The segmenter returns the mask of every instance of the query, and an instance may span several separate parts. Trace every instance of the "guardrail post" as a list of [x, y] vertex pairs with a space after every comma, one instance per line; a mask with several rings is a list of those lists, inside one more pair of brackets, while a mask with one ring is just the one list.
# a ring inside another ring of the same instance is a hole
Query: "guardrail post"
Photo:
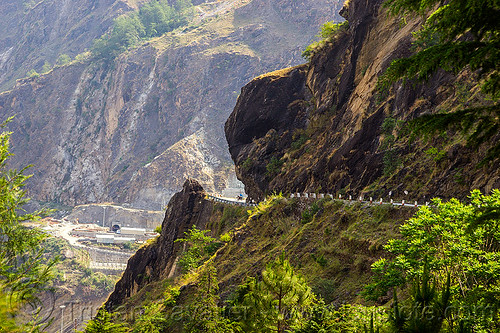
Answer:
[[371, 197], [370, 197], [370, 204], [371, 206], [373, 202], [373, 198]]
[[316, 199], [314, 198], [318, 197], [316, 195], [316, 193], [313, 193], [311, 194], [312, 198]]
[[416, 200], [415, 203], [415, 207], [418, 207], [418, 204]]
[[352, 195], [349, 195], [349, 201], [352, 201]]
[[402, 200], [402, 206], [405, 206], [405, 200]]
[[382, 197], [381, 199], [380, 197], [379, 204], [382, 205], [383, 201]]
[[393, 199], [390, 199], [390, 204], [393, 205], [394, 204]]
[[361, 201], [362, 203], [362, 199], [363, 199], [361, 195], [359, 198], [360, 203]]
[[429, 206], [429, 202], [426, 202], [425, 205], [428, 206]]

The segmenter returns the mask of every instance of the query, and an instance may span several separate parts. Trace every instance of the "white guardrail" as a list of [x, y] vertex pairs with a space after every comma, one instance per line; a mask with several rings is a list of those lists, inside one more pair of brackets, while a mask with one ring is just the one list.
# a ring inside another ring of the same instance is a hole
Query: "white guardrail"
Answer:
[[258, 205], [255, 203], [249, 203], [244, 200], [236, 200], [238, 199], [232, 200], [230, 199], [208, 194], [207, 197], [210, 200], [216, 202], [234, 205], [237, 205], [245, 207], [250, 207]]
[[89, 266], [90, 269], [95, 269], [114, 270], [125, 270], [127, 266], [127, 264], [126, 263], [106, 262], [91, 262]]
[[[297, 198], [306, 200], [315, 199], [320, 199], [328, 197], [335, 200], [340, 200], [346, 203], [351, 203], [358, 202], [367, 204], [372, 205], [388, 205], [406, 207], [414, 207], [429, 206], [429, 202], [425, 202], [425, 204], [420, 204], [416, 201], [409, 201], [403, 200], [400, 202], [396, 202], [392, 199], [389, 201], [385, 201], [381, 198], [375, 201], [372, 196], [367, 200], [361, 196], [359, 198], [353, 199], [352, 195], [346, 196], [344, 199], [340, 193], [336, 199], [332, 194], [314, 193], [292, 193], [289, 198]], [[216, 202], [234, 205], [244, 206], [245, 207], [256, 206], [256, 203], [249, 203], [245, 201], [236, 200], [232, 200], [228, 198], [225, 198], [214, 195], [207, 195], [208, 199]]]

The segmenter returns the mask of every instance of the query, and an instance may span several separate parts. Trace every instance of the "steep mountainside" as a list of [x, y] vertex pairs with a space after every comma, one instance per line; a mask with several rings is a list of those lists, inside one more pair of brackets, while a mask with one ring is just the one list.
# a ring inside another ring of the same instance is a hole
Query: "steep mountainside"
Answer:
[[9, 89], [14, 85], [15, 80], [26, 76], [27, 72], [33, 69], [40, 72], [46, 61], [53, 66], [60, 55], [65, 54], [73, 58], [91, 45], [93, 40], [99, 37], [111, 26], [114, 18], [133, 9], [142, 1], [127, 0], [4, 0], [0, 2], [0, 29], [2, 33], [0, 37], [0, 92]]
[[443, 72], [435, 74], [427, 84], [395, 86], [387, 95], [376, 90], [377, 79], [394, 59], [410, 54], [412, 37], [410, 33], [418, 28], [420, 19], [409, 19], [403, 24], [399, 18], [389, 16], [381, 6], [382, 1], [358, 1], [348, 1], [341, 13], [349, 23], [349, 28], [338, 32], [334, 39], [314, 55], [309, 64], [263, 75], [255, 79], [243, 88], [234, 111], [228, 120], [225, 129], [231, 155], [237, 167], [237, 175], [245, 184], [250, 197], [261, 200], [268, 192], [302, 192], [344, 193], [354, 195], [387, 196], [391, 190], [394, 196], [404, 197], [404, 191], [409, 192], [408, 198], [423, 199], [438, 196], [446, 198], [466, 196], [472, 187], [487, 192], [500, 186], [499, 161], [477, 168], [487, 147], [499, 139], [498, 133], [487, 143], [477, 149], [465, 146], [463, 136], [452, 132], [428, 141], [411, 139], [398, 134], [407, 121], [425, 113], [434, 113], [476, 103], [488, 103], [480, 94], [473, 74], [465, 71], [455, 77]]
[[181, 186], [186, 176], [198, 178], [209, 192], [223, 189], [231, 168], [222, 126], [233, 107], [241, 86], [257, 74], [274, 69], [299, 63], [301, 51], [315, 33], [322, 22], [335, 18], [341, 2], [328, 0], [291, 2], [280, 0], [264, 0], [230, 1], [201, 4], [198, 16], [191, 25], [150, 41], [123, 54], [112, 63], [84, 62], [56, 68], [46, 75], [20, 81], [13, 90], [0, 94], [0, 111], [4, 118], [16, 114], [16, 119], [8, 126], [13, 132], [14, 167], [32, 164], [34, 176], [30, 181], [30, 196], [39, 201], [55, 201], [71, 205], [99, 201], [129, 202], [138, 207], [158, 209]]
[[[182, 191], [174, 195], [168, 206], [162, 226], [162, 232], [155, 242], [142, 248], [129, 260], [127, 268], [104, 306], [109, 311], [118, 311], [132, 322], [135, 310], [153, 300], [160, 300], [167, 285], [181, 286], [180, 306], [186, 305], [186, 298], [195, 283], [196, 272], [185, 274], [179, 264], [179, 259], [186, 248], [185, 244], [177, 242], [193, 225], [202, 230], [210, 230], [209, 235], [217, 239], [224, 233], [229, 233], [233, 239], [215, 253], [214, 262], [218, 272], [219, 285], [222, 299], [226, 299], [247, 276], [258, 276], [267, 263], [285, 252], [295, 266], [299, 268], [311, 285], [325, 300], [338, 304], [356, 299], [361, 288], [369, 279], [371, 264], [384, 253], [381, 246], [390, 238], [397, 234], [398, 225], [416, 211], [414, 207], [400, 208], [385, 206], [365, 207], [359, 204], [347, 205], [328, 199], [315, 202], [304, 200], [279, 198], [253, 217], [248, 219], [246, 208], [217, 203], [207, 200], [203, 188], [195, 180], [187, 180]], [[304, 213], [310, 210], [311, 204], [320, 208], [311, 222], [306, 224], [303, 220]]]
[[[426, 142], [396, 135], [399, 128], [409, 119], [424, 112], [438, 112], [440, 108], [452, 108], [463, 103], [480, 103], [481, 99], [472, 74], [465, 72], [456, 77], [440, 72], [426, 85], [410, 86], [396, 85], [388, 95], [379, 95], [375, 88], [377, 78], [393, 59], [409, 53], [411, 49], [411, 32], [420, 24], [419, 20], [408, 20], [404, 26], [397, 18], [391, 18], [381, 6], [382, 1], [350, 0], [341, 12], [349, 22], [349, 28], [341, 31], [333, 40], [313, 56], [309, 64], [272, 72], [258, 77], [245, 86], [225, 129], [231, 155], [237, 166], [237, 174], [253, 198], [261, 199], [272, 191], [294, 192], [301, 191], [375, 195], [388, 195], [389, 191], [401, 199], [407, 190], [410, 198], [466, 196], [472, 187], [487, 191], [500, 185], [498, 161], [477, 168], [485, 147], [475, 151], [464, 145], [464, 139], [452, 132]], [[277, 195], [263, 202], [248, 215], [243, 210], [226, 205], [220, 213], [219, 206], [204, 199], [200, 185], [190, 180], [182, 192], [171, 201], [163, 225], [162, 234], [154, 244], [144, 248], [130, 261], [126, 271], [105, 306], [109, 310], [123, 311], [161, 298], [166, 285], [181, 286], [177, 306], [189, 304], [190, 288], [194, 289], [198, 271], [180, 278], [175, 263], [182, 250], [175, 238], [192, 225], [211, 230], [214, 237], [229, 230], [232, 238], [214, 254], [213, 263], [217, 270], [221, 299], [225, 300], [245, 276], [258, 276], [266, 262], [285, 252], [297, 269], [302, 272], [315, 291], [329, 303], [338, 304], [355, 300], [370, 274], [370, 266], [375, 259], [387, 255], [382, 248], [389, 238], [398, 237], [398, 224], [415, 214], [415, 207], [375, 206], [324, 199], [286, 199]]]

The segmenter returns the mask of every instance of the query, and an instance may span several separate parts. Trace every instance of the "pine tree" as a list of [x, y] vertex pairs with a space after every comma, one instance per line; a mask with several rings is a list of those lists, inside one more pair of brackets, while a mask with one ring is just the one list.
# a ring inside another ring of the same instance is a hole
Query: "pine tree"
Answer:
[[240, 332], [239, 325], [227, 319], [222, 316], [222, 309], [218, 307], [219, 298], [218, 291], [219, 291], [216, 268], [210, 259], [202, 268], [197, 285], [197, 290], [195, 294], [194, 300], [189, 306], [189, 319], [184, 326], [186, 332], [191, 333], [233, 333]]
[[310, 288], [303, 277], [295, 272], [288, 260], [282, 255], [272, 263], [268, 265], [262, 273], [262, 281], [259, 282], [253, 278], [247, 281], [246, 291], [243, 304], [247, 306], [249, 316], [243, 323], [245, 332], [275, 332], [282, 333], [288, 330], [293, 326], [299, 324], [302, 318], [304, 312], [311, 309], [315, 298]]
[[96, 315], [94, 319], [90, 320], [85, 329], [84, 333], [118, 333], [127, 332], [128, 330], [123, 324], [119, 324], [113, 323], [112, 318], [112, 314], [101, 308]]

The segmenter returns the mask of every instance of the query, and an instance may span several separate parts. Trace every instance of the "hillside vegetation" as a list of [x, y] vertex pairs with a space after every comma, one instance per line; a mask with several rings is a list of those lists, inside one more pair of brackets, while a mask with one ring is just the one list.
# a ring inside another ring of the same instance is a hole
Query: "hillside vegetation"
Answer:
[[[498, 279], [498, 236], [498, 219], [489, 219], [488, 209], [497, 210], [500, 205], [500, 192], [496, 191], [492, 196], [483, 196], [476, 192], [471, 194], [470, 203], [433, 201], [433, 208], [394, 207], [389, 205], [370, 206], [327, 199], [308, 201], [273, 196], [248, 212], [240, 208], [215, 203], [204, 232], [194, 226], [175, 242], [186, 243], [187, 248], [180, 253], [177, 277], [150, 280], [140, 291], [113, 309], [116, 322], [142, 333], [145, 327], [153, 327], [155, 332], [317, 332], [321, 328], [328, 332], [361, 332], [372, 325], [381, 332], [413, 332], [418, 327], [426, 332], [454, 332], [460, 327], [473, 331], [500, 328], [496, 315]], [[395, 288], [394, 292], [387, 295], [388, 288]]]

